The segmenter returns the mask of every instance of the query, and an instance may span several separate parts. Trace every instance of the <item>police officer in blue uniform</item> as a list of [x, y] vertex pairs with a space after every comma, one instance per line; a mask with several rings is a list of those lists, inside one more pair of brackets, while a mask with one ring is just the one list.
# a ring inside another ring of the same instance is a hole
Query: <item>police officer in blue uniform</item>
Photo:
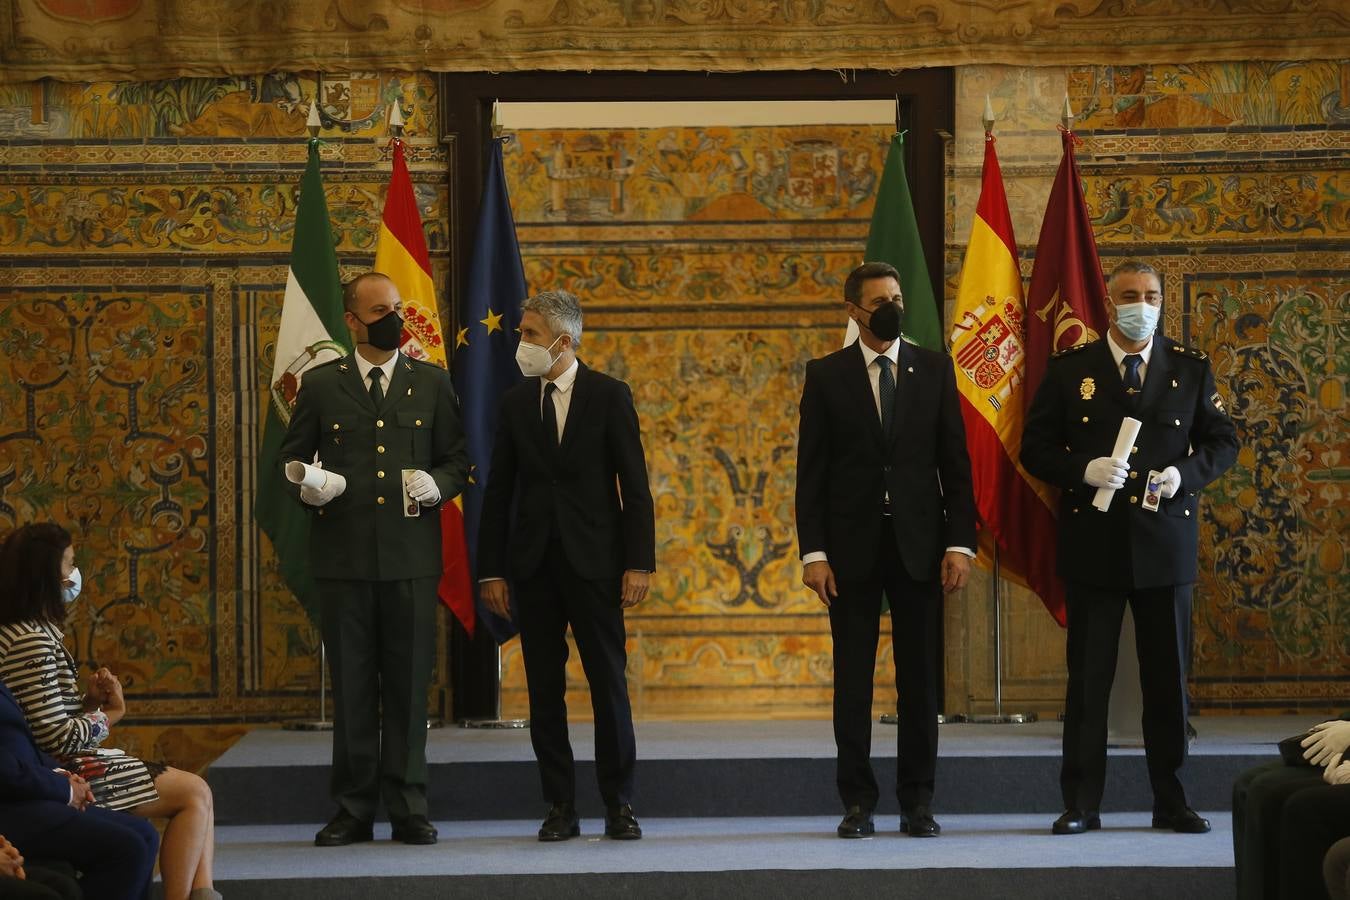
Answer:
[[[1066, 585], [1068, 621], [1067, 652], [1068, 677], [1061, 782], [1065, 811], [1053, 825], [1054, 834], [1075, 834], [1101, 827], [1099, 809], [1104, 787], [1108, 706], [1124, 609], [1128, 602], [1135, 620], [1143, 704], [1143, 731], [1154, 802], [1153, 826], [1189, 834], [1209, 831], [1209, 823], [1188, 807], [1178, 774], [1186, 756], [1186, 673], [1192, 585], [1196, 581], [1200, 492], [1236, 460], [1238, 440], [1205, 354], [1155, 334], [1162, 301], [1159, 276], [1153, 266], [1130, 260], [1114, 269], [1109, 284], [1113, 321], [1105, 338], [1066, 350], [1053, 357], [1028, 414], [1021, 451], [1021, 463], [1034, 476], [1061, 490], [1057, 568]], [[1137, 439], [1123, 459], [1111, 456], [1124, 417], [1142, 421]], [[1106, 512], [1091, 505], [1099, 487], [1116, 491]]]

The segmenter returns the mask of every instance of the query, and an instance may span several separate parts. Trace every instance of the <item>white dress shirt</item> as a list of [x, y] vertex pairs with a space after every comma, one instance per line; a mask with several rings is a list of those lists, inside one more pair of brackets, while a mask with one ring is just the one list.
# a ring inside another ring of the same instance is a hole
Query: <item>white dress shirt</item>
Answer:
[[[878, 353], [859, 339], [858, 344], [862, 352], [871, 387], [875, 407], [880, 421], [881, 415], [880, 382], [881, 366], [876, 362], [878, 358], [884, 356], [891, 361], [892, 374], [898, 392], [900, 376], [898, 359], [900, 346], [900, 340], [892, 341], [884, 352]], [[828, 561], [826, 551], [813, 551], [802, 557], [803, 565], [821, 561]], [[975, 551], [965, 547], [948, 547], [946, 551], [957, 551], [973, 559], [977, 556]], [[889, 502], [889, 492], [885, 498]]]
[[[552, 382], [556, 388], [551, 397], [555, 410], [559, 441], [561, 442], [564, 432], [573, 389], [579, 368], [579, 362], [574, 358], [570, 366]], [[545, 378], [540, 378], [540, 411], [541, 419], [543, 412], [544, 392], [549, 381]]]
[[[1116, 364], [1117, 370], [1123, 381], [1125, 374], [1124, 358], [1128, 353], [1116, 343], [1112, 334], [1108, 329], [1107, 338], [1108, 347]], [[1154, 341], [1151, 335], [1148, 341], [1138, 353], [1142, 358], [1142, 362], [1139, 368], [1140, 386], [1144, 383], [1151, 356]]]
[[[378, 367], [382, 372], [381, 387], [387, 396], [396, 363], [400, 354], [396, 351], [387, 361]], [[354, 354], [359, 373], [368, 392], [370, 385], [369, 373], [377, 366], [364, 358], [359, 351]]]

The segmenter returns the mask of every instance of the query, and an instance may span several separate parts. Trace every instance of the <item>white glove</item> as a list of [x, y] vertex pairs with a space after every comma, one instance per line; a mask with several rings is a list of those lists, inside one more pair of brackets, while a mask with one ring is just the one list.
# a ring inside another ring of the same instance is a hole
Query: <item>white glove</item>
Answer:
[[441, 498], [440, 492], [433, 478], [426, 471], [416, 470], [406, 477], [405, 486], [408, 494], [412, 499], [425, 506], [433, 506], [439, 502]]
[[1350, 721], [1333, 720], [1318, 724], [1311, 729], [1311, 734], [1302, 741], [1301, 744], [1305, 749], [1303, 756], [1314, 765], [1325, 766], [1341, 755], [1350, 745]]
[[1180, 490], [1181, 484], [1181, 477], [1179, 471], [1173, 466], [1169, 466], [1160, 473], [1161, 477], [1158, 483], [1160, 487], [1160, 494], [1163, 499], [1170, 499]]
[[1128, 468], [1123, 461], [1109, 457], [1100, 457], [1092, 460], [1087, 466], [1083, 478], [1085, 483], [1096, 488], [1120, 489], [1124, 486]]
[[301, 484], [299, 491], [300, 498], [306, 505], [321, 507], [332, 501], [336, 497], [342, 493], [342, 489], [330, 478], [323, 487], [314, 488]]

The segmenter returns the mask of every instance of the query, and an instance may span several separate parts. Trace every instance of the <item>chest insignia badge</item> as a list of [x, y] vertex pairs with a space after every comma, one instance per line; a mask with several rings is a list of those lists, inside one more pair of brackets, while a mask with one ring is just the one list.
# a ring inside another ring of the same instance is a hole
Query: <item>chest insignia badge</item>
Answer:
[[1080, 395], [1082, 399], [1089, 400], [1093, 398], [1095, 394], [1096, 388], [1094, 378], [1088, 377], [1083, 379], [1080, 385]]

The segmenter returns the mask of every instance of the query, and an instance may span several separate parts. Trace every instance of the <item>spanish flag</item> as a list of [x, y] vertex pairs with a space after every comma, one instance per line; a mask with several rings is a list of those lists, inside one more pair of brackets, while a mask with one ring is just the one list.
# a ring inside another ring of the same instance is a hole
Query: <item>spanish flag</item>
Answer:
[[[393, 156], [392, 176], [386, 198], [377, 245], [374, 268], [394, 280], [403, 302], [404, 331], [399, 351], [410, 357], [445, 367], [447, 363], [429, 257], [421, 220], [405, 157], [403, 141], [395, 137], [392, 142]], [[442, 506], [443, 573], [438, 594], [471, 636], [474, 631], [475, 619], [460, 497]]]
[[1056, 540], [1055, 499], [1047, 486], [1027, 474], [1018, 463], [1024, 419], [1023, 393], [1026, 362], [1025, 329], [1026, 311], [1016, 243], [992, 134], [986, 134], [981, 192], [961, 273], [950, 338], [970, 456], [977, 507], [982, 521], [981, 549], [991, 555], [996, 547], [1002, 576], [1034, 591], [1061, 626], [1066, 623], [1063, 586], [1055, 571], [1054, 549]]

